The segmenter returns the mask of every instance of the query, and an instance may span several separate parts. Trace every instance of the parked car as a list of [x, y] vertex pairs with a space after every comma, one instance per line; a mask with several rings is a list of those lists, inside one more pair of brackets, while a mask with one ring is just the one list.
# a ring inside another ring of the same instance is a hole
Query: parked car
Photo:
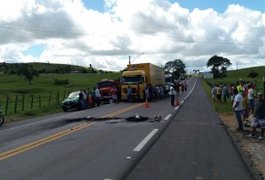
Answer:
[[62, 101], [61, 106], [64, 112], [65, 112], [71, 109], [78, 109], [79, 107], [79, 95], [80, 91], [74, 91], [76, 92], [71, 92], [67, 98]]
[[1, 104], [0, 107], [0, 126], [2, 126], [3, 125], [5, 120], [4, 115], [4, 114], [1, 109]]

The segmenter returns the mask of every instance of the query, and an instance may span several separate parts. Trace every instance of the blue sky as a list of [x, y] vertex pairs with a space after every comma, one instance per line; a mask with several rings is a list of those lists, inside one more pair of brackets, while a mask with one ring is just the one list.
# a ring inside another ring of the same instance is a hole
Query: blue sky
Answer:
[[[47, 0], [43, 1], [37, 0], [14, 0], [10, 1], [0, 1], [0, 62], [43, 62], [71, 64], [85, 66], [92, 64], [95, 68], [107, 70], [120, 70], [127, 66], [129, 55], [134, 59], [134, 63], [149, 62], [160, 66], [173, 59], [182, 59], [190, 69], [206, 69], [206, 61], [214, 55], [223, 56], [231, 60], [234, 70], [237, 64], [241, 68], [265, 65], [265, 6], [265, 0], [176, 0], [106, 0], [106, 2], [117, 2], [116, 6], [107, 8], [112, 12], [104, 12], [104, 0]], [[161, 7], [162, 3], [168, 1], [172, 3]], [[176, 1], [180, 6], [173, 5]], [[201, 11], [194, 11], [195, 7]], [[145, 53], [139, 56], [140, 51]], [[210, 8], [214, 10], [205, 10]]]
[[[263, 0], [176, 0], [170, 0], [171, 3], [177, 2], [179, 3], [181, 7], [189, 9], [191, 11], [196, 8], [204, 10], [202, 9], [205, 9], [212, 8], [218, 12], [220, 13], [224, 12], [229, 4], [238, 4], [247, 7], [251, 9], [258, 10], [262, 12], [265, 12], [265, 1]], [[104, 11], [104, 0], [83, 0], [83, 1], [87, 8], [89, 8], [100, 11]]]

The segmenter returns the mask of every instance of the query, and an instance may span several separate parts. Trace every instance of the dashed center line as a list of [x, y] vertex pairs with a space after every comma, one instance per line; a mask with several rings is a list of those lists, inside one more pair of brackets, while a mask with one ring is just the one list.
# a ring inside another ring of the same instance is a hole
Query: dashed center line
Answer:
[[133, 151], [137, 152], [141, 151], [141, 150], [148, 142], [157, 132], [159, 129], [153, 129], [139, 144], [135, 147]]

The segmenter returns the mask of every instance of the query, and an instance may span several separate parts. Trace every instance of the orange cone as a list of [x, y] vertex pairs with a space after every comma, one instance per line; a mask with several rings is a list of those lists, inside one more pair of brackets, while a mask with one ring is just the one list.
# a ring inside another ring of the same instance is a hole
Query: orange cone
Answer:
[[147, 97], [144, 105], [144, 108], [149, 108], [150, 107], [149, 104]]
[[176, 107], [180, 106], [180, 104], [178, 98], [176, 98], [176, 102], [175, 105]]

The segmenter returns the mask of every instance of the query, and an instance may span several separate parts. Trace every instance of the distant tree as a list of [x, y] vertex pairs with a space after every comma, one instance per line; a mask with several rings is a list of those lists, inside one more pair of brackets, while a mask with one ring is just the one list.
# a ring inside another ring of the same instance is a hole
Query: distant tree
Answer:
[[29, 84], [30, 86], [31, 84], [31, 83], [34, 77], [38, 77], [39, 76], [38, 72], [31, 67], [27, 65], [21, 65], [18, 70], [17, 73], [18, 76], [23, 76], [24, 78], [24, 79], [28, 80]]
[[185, 75], [186, 73], [186, 69], [185, 71], [186, 65], [181, 61], [183, 60], [177, 59], [173, 60], [175, 61], [170, 61], [166, 63], [163, 69], [168, 73], [172, 73], [172, 76], [176, 79], [180, 78], [181, 75]]
[[193, 71], [196, 75], [197, 74], [201, 71], [197, 69], [193, 69]]
[[218, 78], [225, 77], [226, 75], [227, 70], [230, 65], [232, 65], [229, 59], [215, 55], [209, 59], [207, 63], [207, 67], [212, 67], [211, 70], [212, 73], [214, 78]]
[[91, 64], [90, 63], [88, 70], [89, 73], [96, 73], [97, 71], [93, 68]]
[[83, 72], [84, 74], [89, 72], [89, 70], [88, 69], [83, 67], [81, 70], [82, 74]]
[[253, 79], [255, 78], [260, 74], [252, 70], [249, 74], [248, 77], [252, 78]]

